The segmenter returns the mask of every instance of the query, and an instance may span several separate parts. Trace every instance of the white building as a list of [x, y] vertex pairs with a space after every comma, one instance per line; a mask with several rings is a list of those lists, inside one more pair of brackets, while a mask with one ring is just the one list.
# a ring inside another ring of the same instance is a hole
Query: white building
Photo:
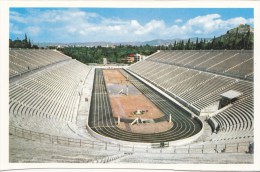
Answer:
[[134, 57], [135, 58], [135, 62], [142, 61], [146, 59], [146, 56], [136, 53]]

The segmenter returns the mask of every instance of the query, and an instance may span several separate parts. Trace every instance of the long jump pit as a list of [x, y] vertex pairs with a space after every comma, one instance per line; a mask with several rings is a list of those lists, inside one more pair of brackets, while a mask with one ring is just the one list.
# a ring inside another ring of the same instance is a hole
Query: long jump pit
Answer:
[[[164, 115], [162, 111], [152, 102], [135, 87], [118, 69], [103, 69], [103, 73], [109, 97], [113, 115], [113, 117], [119, 121], [117, 127], [123, 130], [134, 133], [140, 133], [145, 134], [158, 133], [166, 131], [173, 127], [173, 123], [168, 121], [164, 120]], [[156, 120], [161, 122], [155, 122], [155, 118], [156, 119], [163, 119], [161, 120]]]

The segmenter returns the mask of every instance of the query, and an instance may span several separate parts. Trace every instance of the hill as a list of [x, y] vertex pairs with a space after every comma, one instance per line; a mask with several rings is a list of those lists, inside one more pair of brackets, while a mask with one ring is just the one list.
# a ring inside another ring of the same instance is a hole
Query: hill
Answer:
[[229, 30], [226, 33], [226, 34], [220, 36], [212, 39], [212, 43], [213, 47], [216, 47], [213, 49], [253, 49], [254, 41], [254, 29], [249, 26], [251, 25], [244, 25], [242, 24], [237, 27]]

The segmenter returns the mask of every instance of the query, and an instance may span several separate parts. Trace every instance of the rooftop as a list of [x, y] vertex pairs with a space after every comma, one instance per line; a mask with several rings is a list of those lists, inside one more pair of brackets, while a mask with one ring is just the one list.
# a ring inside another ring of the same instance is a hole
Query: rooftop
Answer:
[[224, 97], [229, 99], [233, 99], [238, 97], [242, 95], [243, 93], [233, 90], [230, 90], [226, 92], [222, 94], [221, 93], [221, 97]]

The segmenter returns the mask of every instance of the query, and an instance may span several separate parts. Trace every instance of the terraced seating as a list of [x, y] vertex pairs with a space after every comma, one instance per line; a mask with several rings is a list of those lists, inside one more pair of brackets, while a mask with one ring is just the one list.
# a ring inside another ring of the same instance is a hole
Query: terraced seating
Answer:
[[[36, 132], [45, 134], [49, 134], [55, 136], [65, 137], [69, 138], [80, 139], [86, 138], [86, 135], [78, 135], [76, 130], [71, 129], [71, 125], [72, 126], [76, 124], [68, 121], [60, 121], [55, 119], [51, 119], [34, 116], [20, 115], [13, 116], [15, 115], [10, 115], [10, 120], [9, 125], [17, 127]], [[90, 139], [91, 141], [91, 137], [87, 137], [87, 138]]]
[[[147, 59], [148, 61], [152, 61], [156, 62], [170, 64], [190, 68], [217, 73], [222, 75], [226, 75], [235, 77], [240, 78], [244, 78], [248, 75], [253, 72], [253, 55], [252, 51], [247, 50], [239, 51], [232, 50], [228, 51], [227, 50], [223, 51], [202, 51], [192, 50], [188, 51], [182, 50], [177, 50], [175, 51], [162, 51], [158, 53]], [[235, 70], [232, 72], [233, 68]], [[252, 78], [247, 78], [249, 80]], [[141, 66], [141, 64], [138, 65]]]
[[244, 138], [253, 137], [253, 122], [254, 118], [253, 114], [254, 110], [253, 104], [254, 106], [253, 97], [247, 97], [236, 103], [231, 107], [224, 111], [212, 117], [212, 120], [215, 120], [218, 124], [220, 126], [220, 130], [216, 136], [209, 138], [215, 141], [231, 139], [239, 139]]
[[[225, 72], [229, 70], [229, 69], [234, 67], [237, 66], [237, 67], [241, 65], [241, 63], [242, 63], [248, 60], [253, 60], [253, 54], [248, 52], [241, 52], [243, 53], [238, 53], [230, 56], [230, 57], [223, 60], [221, 62], [211, 66], [212, 67], [207, 68], [207, 70], [209, 69], [217, 72], [221, 72], [223, 71]], [[253, 69], [253, 65], [250, 67], [249, 65], [248, 68], [252, 70]], [[246, 67], [245, 65], [244, 67]]]
[[[253, 136], [253, 100], [253, 83], [249, 81], [240, 80], [235, 77], [226, 77], [218, 74], [205, 72], [206, 68], [217, 71], [224, 71], [230, 73], [234, 72], [234, 76], [248, 74], [247, 77], [253, 77], [253, 70], [252, 66], [253, 60], [251, 51], [186, 51], [177, 51], [171, 54], [168, 50], [167, 52], [160, 52], [160, 58], [156, 58], [156, 56], [131, 66], [131, 67], [127, 69], [142, 77], [151, 83], [157, 86], [174, 97], [199, 114], [204, 109], [220, 99], [220, 95], [230, 90], [235, 90], [244, 93], [235, 104], [230, 108], [224, 111], [219, 115], [213, 118], [226, 130], [221, 131], [217, 136], [211, 136], [213, 140], [218, 141], [222, 139], [239, 139]], [[165, 53], [167, 60], [163, 60]], [[201, 68], [202, 70], [197, 70]]]
[[11, 49], [9, 53], [9, 66], [10, 68], [9, 73], [9, 77], [11, 77], [36, 69], [43, 67], [47, 65], [62, 61], [71, 59], [71, 58], [63, 54], [62, 54], [55, 50], [39, 50]]
[[196, 64], [196, 68], [200, 69], [204, 69], [209, 70], [214, 66], [218, 65], [224, 62], [225, 60], [233, 58], [233, 57], [238, 55], [240, 53], [235, 53], [231, 51], [232, 52], [228, 51], [224, 51], [220, 53], [222, 54], [218, 56], [212, 58], [207, 61], [204, 62], [197, 65]]
[[20, 163], [25, 163], [29, 162], [32, 163], [40, 163], [38, 162], [45, 163], [107, 163], [111, 162], [128, 155], [121, 152], [117, 150], [108, 150], [104, 151], [104, 149], [100, 150], [89, 147], [85, 147], [67, 146], [45, 143], [34, 141], [29, 140], [10, 136], [10, 162], [15, 163], [19, 162]]
[[[218, 100], [219, 100], [219, 95], [220, 95], [227, 91], [232, 90], [236, 90], [243, 93], [243, 95], [239, 98], [242, 99], [246, 97], [254, 95], [253, 94], [253, 84], [249, 82], [240, 80], [241, 81], [236, 81], [229, 84], [231, 85], [227, 85], [222, 87], [218, 89], [216, 89], [202, 98], [196, 101], [191, 102], [191, 104], [200, 109], [206, 107], [212, 103]], [[189, 91], [193, 91], [195, 90], [191, 90]]]
[[135, 65], [135, 70], [141, 73], [145, 73], [145, 71], [150, 71], [148, 70], [153, 69], [154, 66], [158, 64], [149, 61], [148, 63], [137, 63], [136, 67]]
[[[173, 95], [173, 96], [177, 96], [185, 101], [187, 105], [192, 106], [200, 111], [201, 110], [219, 99], [220, 95], [226, 91], [233, 89], [240, 91], [245, 92], [244, 95], [253, 94], [253, 89], [252, 83], [248, 82], [239, 81], [234, 78], [226, 77], [219, 75], [184, 67], [178, 66], [168, 63], [161, 63], [162, 59], [160, 59], [158, 63], [154, 55], [152, 59], [137, 63], [137, 64], [130, 67], [129, 70], [130, 70], [152, 83]], [[195, 53], [196, 58], [210, 56], [211, 53], [213, 54], [211, 58], [215, 58], [224, 54], [224, 57], [231, 57], [231, 55], [234, 62], [229, 61], [231, 62], [227, 64], [236, 64], [240, 59], [245, 58], [250, 59], [244, 63], [238, 65], [225, 71], [229, 72], [238, 68], [238, 66], [242, 66], [250, 62], [252, 63], [251, 56], [251, 52], [243, 51], [223, 51], [225, 52], [213, 51], [214, 52], [204, 51], [199, 52], [197, 51], [189, 51], [186, 53], [182, 51], [175, 51], [177, 55], [181, 53], [181, 57], [185, 55], [190, 58], [192, 56], [191, 52]], [[252, 77], [252, 71], [248, 77]], [[213, 66], [216, 67], [223, 63], [218, 63], [220, 64]], [[164, 53], [160, 52], [159, 54], [163, 55]], [[204, 62], [207, 63], [207, 60], [204, 59]], [[210, 63], [214, 60], [208, 60]], [[169, 52], [165, 52], [168, 56]], [[222, 56], [221, 59], [225, 59]], [[233, 58], [237, 57], [236, 60]]]
[[210, 52], [198, 52], [199, 51], [192, 53], [192, 54], [184, 59], [184, 58], [179, 60], [176, 64], [181, 65], [187, 66], [186, 65], [186, 64], [190, 64], [189, 63], [205, 56], [206, 56], [210, 54]]
[[230, 75], [234, 75], [238, 74], [238, 73], [246, 76], [247, 75], [253, 76], [254, 70], [253, 65], [254, 67], [253, 62], [254, 64], [253, 59], [254, 58], [249, 58], [249, 59], [244, 61], [240, 63], [239, 64], [239, 65], [234, 66], [226, 70], [226, 72], [232, 74]]
[[186, 92], [187, 92], [193, 88], [197, 85], [200, 85], [208, 80], [210, 80], [215, 76], [207, 73], [196, 72], [190, 71], [192, 73], [191, 77], [186, 77], [188, 76], [183, 77], [183, 75], [179, 76], [185, 78], [185, 79], [180, 82], [172, 82], [177, 84], [172, 84], [168, 90], [177, 95], [181, 95]]
[[10, 83], [9, 89], [10, 95], [9, 107], [10, 119], [10, 125], [15, 126], [34, 131], [39, 132], [47, 133], [59, 136], [74, 137], [78, 137], [78, 135], [72, 131], [71, 127], [76, 120], [79, 100], [82, 88], [87, 75], [91, 68], [75, 60], [70, 60], [60, 63], [59, 63], [44, 70], [36, 72], [20, 80]]
[[199, 65], [203, 63], [213, 59], [216, 58], [217, 58], [223, 54], [220, 50], [219, 52], [217, 51], [207, 51], [207, 53], [198, 57], [199, 58], [194, 59], [190, 61], [185, 64], [184, 65], [184, 66], [189, 67], [195, 68]]
[[170, 77], [171, 78], [165, 81], [167, 82], [162, 82], [160, 85], [164, 87], [168, 90], [172, 92], [173, 89], [174, 91], [174, 88], [172, 88], [178, 84], [182, 84], [181, 83], [190, 79], [194, 77], [200, 73], [197, 71], [187, 70], [183, 68], [179, 68], [180, 73], [178, 73], [174, 76]]
[[[200, 131], [202, 126], [184, 110], [177, 105], [170, 102], [160, 94], [155, 92], [148, 87], [143, 84], [138, 80], [133, 77], [132, 75], [128, 75], [129, 80], [147, 97], [167, 115], [171, 114], [173, 120], [175, 125], [169, 130], [165, 132], [161, 133], [147, 134], [133, 133], [129, 132], [119, 129], [116, 125], [115, 119], [113, 118], [111, 108], [109, 102], [108, 96], [106, 91], [102, 71], [101, 69], [96, 69], [96, 75], [94, 85], [94, 89], [92, 95], [92, 102], [94, 102], [91, 106], [90, 116], [89, 121], [89, 125], [93, 131], [102, 135], [116, 139], [133, 142], [155, 143], [165, 142], [187, 138], [194, 135]], [[123, 71], [121, 72], [125, 75], [127, 74]], [[165, 117], [168, 119], [168, 116]]]
[[[187, 102], [187, 104], [191, 105], [200, 110], [208, 106], [215, 101], [219, 100], [221, 94], [228, 90], [233, 89], [243, 92], [245, 97], [253, 93], [253, 87], [252, 83], [246, 81], [238, 80], [231, 78], [209, 73], [177, 66], [173, 65], [160, 64], [154, 64], [154, 62], [148, 62], [142, 62], [146, 65], [150, 65], [154, 68], [147, 68], [143, 71], [137, 70], [136, 71], [131, 68], [128, 68], [132, 71], [156, 85], [167, 91], [173, 95], [179, 97]], [[147, 72], [145, 75], [145, 70]]]
[[159, 52], [152, 54], [149, 58], [154, 60], [157, 59], [159, 60], [160, 59], [164, 60], [166, 57], [172, 56], [175, 52], [169, 51], [165, 51], [163, 52]]

